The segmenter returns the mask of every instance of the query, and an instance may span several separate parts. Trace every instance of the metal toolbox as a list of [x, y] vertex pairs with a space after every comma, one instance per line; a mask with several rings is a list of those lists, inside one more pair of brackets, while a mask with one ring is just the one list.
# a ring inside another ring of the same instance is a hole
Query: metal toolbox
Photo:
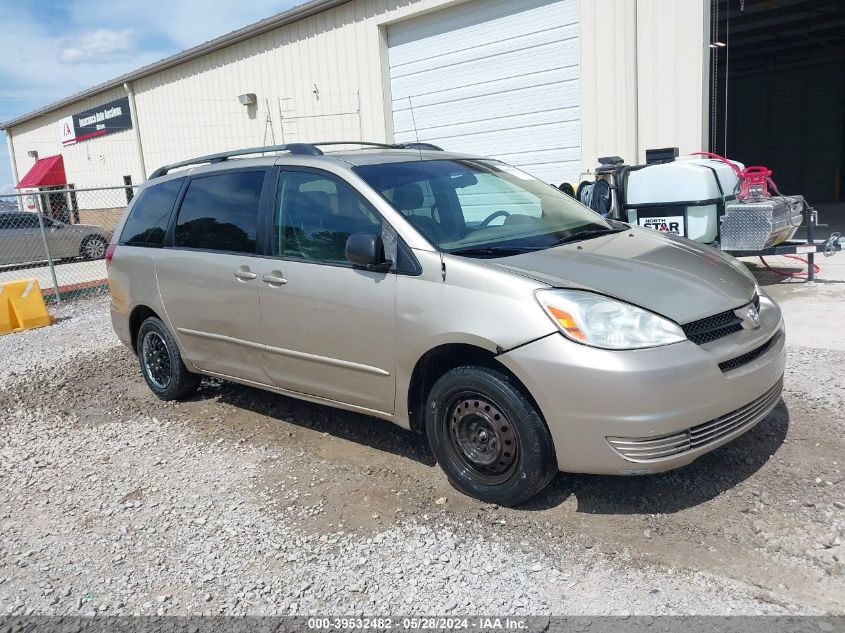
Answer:
[[721, 220], [720, 235], [721, 249], [741, 251], [759, 250], [773, 246], [792, 238], [803, 219], [804, 200], [802, 196], [774, 196], [766, 198], [756, 198], [726, 203], [725, 213]]

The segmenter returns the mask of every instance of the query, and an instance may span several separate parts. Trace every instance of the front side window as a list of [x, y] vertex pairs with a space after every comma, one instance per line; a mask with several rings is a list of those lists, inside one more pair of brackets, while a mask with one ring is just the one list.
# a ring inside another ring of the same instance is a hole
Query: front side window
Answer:
[[[41, 227], [36, 213], [24, 213], [18, 215], [18, 222], [13, 228], [22, 229], [30, 231], [34, 229], [38, 229]], [[45, 220], [45, 226], [49, 226], [48, 225]]]
[[163, 247], [166, 231], [173, 208], [184, 181], [184, 177], [172, 179], [162, 183], [146, 187], [141, 193], [130, 212], [121, 234], [120, 244], [135, 246]]
[[372, 233], [382, 235], [381, 219], [364, 199], [347, 184], [332, 176], [313, 172], [282, 170], [278, 183], [272, 253], [276, 256], [327, 262], [346, 263], [345, 248], [348, 237], [354, 233]]
[[553, 187], [519, 170], [499, 161], [478, 159], [414, 161], [357, 166], [354, 170], [401, 213], [433, 244], [444, 252], [498, 256], [524, 251], [548, 248], [581, 234], [618, 230], [599, 215]]
[[195, 178], [190, 181], [177, 217], [174, 245], [178, 247], [227, 252], [252, 254], [256, 253], [256, 243], [261, 193], [266, 171], [228, 172]]

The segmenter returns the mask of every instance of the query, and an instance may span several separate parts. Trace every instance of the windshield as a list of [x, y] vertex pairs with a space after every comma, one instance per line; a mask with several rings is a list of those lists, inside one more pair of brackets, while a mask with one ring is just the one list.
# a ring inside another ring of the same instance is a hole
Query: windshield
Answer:
[[354, 170], [397, 209], [433, 244], [444, 252], [482, 256], [501, 256], [517, 251], [543, 249], [574, 239], [579, 234], [594, 234], [617, 229], [599, 215], [555, 188], [499, 160], [453, 159], [404, 162], [359, 166]]

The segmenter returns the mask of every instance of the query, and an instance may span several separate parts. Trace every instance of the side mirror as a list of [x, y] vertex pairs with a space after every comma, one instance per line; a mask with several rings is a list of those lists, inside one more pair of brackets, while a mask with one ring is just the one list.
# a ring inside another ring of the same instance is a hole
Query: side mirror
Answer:
[[394, 262], [385, 258], [384, 245], [380, 235], [368, 233], [355, 233], [348, 237], [345, 248], [345, 255], [347, 260], [356, 265], [363, 266], [372, 271], [387, 272]]

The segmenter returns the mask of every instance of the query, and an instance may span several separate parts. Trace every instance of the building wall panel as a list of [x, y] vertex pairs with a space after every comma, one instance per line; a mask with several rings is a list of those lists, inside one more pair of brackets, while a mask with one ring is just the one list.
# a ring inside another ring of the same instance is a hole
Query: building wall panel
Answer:
[[636, 44], [637, 0], [580, 0], [581, 89], [582, 93], [581, 136], [581, 155], [582, 177], [589, 177], [601, 156], [619, 155], [632, 164], [638, 161], [637, 124], [637, 49]]
[[644, 160], [645, 149], [679, 146], [681, 154], [708, 150], [708, 104], [709, 26], [710, 0], [637, 0], [637, 95], [638, 147], [640, 160]]

